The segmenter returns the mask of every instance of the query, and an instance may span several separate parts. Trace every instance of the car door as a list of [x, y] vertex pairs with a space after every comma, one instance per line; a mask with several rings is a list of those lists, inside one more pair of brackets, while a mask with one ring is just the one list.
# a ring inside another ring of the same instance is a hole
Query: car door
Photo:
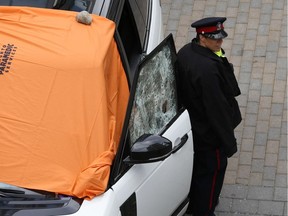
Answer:
[[[117, 154], [111, 176], [111, 185], [113, 191], [124, 199], [120, 207], [121, 215], [154, 216], [183, 215], [188, 203], [188, 194], [191, 182], [193, 161], [193, 145], [191, 127], [188, 112], [180, 107], [177, 100], [176, 77], [175, 67], [174, 66], [176, 55], [173, 38], [170, 34], [156, 49], [149, 54], [141, 64], [133, 82], [126, 120], [124, 126], [124, 131], [119, 150]], [[161, 146], [162, 142], [171, 145], [171, 149]], [[156, 137], [156, 142], [150, 140], [146, 137]]]

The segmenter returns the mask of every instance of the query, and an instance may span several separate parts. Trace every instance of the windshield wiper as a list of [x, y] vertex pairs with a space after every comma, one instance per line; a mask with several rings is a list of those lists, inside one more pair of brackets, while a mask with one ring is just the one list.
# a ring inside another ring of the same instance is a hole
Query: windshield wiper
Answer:
[[79, 200], [76, 200], [71, 197], [67, 196], [56, 195], [56, 194], [44, 191], [38, 191], [23, 189], [23, 190], [0, 188], [0, 216], [24, 216], [39, 215], [43, 216], [65, 214], [71, 214], [76, 212], [80, 208], [80, 204]]
[[34, 199], [44, 199], [47, 197], [44, 195], [36, 193], [34, 194], [28, 194], [24, 192], [26, 191], [11, 189], [6, 189], [0, 188], [0, 201], [2, 197], [3, 198], [17, 198]]

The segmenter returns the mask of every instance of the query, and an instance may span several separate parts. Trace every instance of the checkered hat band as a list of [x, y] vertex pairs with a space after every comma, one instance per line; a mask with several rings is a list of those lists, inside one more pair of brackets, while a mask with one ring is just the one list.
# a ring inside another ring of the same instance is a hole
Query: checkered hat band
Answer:
[[201, 34], [210, 33], [221, 30], [222, 29], [224, 29], [224, 25], [222, 23], [221, 25], [213, 26], [209, 26], [196, 28], [196, 32]]

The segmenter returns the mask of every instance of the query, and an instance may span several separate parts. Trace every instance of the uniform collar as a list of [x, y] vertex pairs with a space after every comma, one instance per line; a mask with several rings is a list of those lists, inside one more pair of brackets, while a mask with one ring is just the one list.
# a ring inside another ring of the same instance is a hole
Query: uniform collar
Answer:
[[[214, 59], [218, 61], [221, 61], [221, 57], [217, 56], [214, 52], [207, 48], [200, 45], [195, 41], [197, 40], [192, 40], [192, 47], [194, 51], [201, 55], [205, 56], [209, 58]], [[222, 48], [222, 52], [225, 53], [223, 49]]]

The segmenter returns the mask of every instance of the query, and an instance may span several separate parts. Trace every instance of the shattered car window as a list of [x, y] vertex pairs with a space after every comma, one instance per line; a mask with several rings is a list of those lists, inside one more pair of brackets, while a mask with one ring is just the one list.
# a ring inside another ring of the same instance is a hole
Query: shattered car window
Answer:
[[130, 138], [132, 145], [142, 134], [156, 134], [177, 114], [176, 82], [174, 73], [174, 69], [172, 61], [172, 53], [168, 45], [158, 53], [140, 69], [135, 95], [131, 116], [129, 123]]

